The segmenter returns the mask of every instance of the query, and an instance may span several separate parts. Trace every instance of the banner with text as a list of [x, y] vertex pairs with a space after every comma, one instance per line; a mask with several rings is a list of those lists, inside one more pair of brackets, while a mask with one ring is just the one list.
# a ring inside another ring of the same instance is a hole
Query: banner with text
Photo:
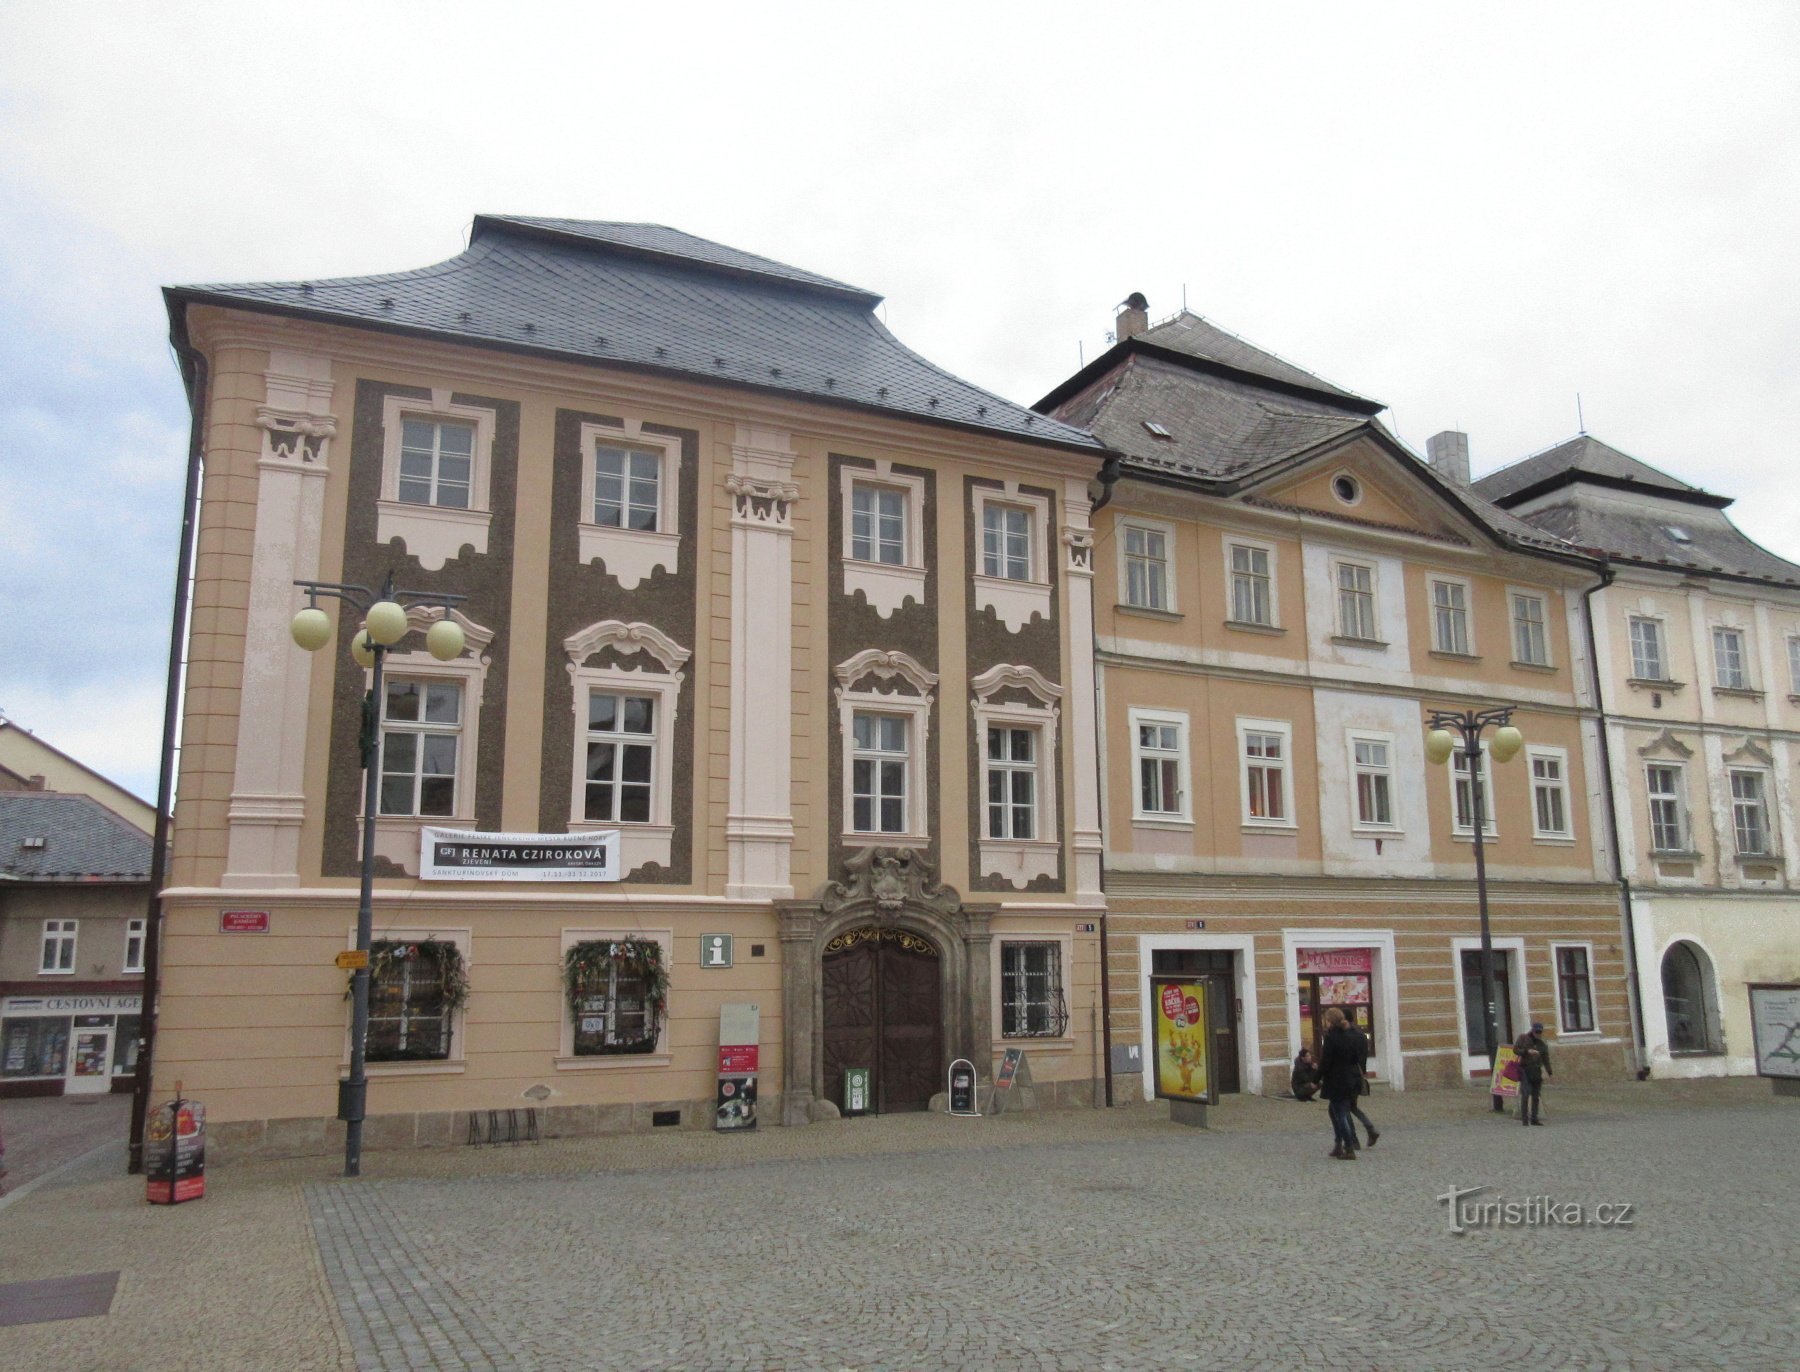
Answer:
[[563, 835], [473, 832], [427, 827], [421, 829], [421, 880], [445, 881], [615, 882], [620, 880], [618, 830]]

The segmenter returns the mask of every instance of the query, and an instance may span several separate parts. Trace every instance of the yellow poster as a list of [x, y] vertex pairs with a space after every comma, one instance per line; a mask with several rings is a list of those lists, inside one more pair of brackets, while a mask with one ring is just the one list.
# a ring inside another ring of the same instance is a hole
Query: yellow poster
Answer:
[[1159, 981], [1152, 982], [1157, 1097], [1206, 1102], [1209, 1098], [1209, 1076], [1206, 986], [1199, 982]]
[[1519, 1093], [1519, 1071], [1516, 1050], [1510, 1045], [1500, 1045], [1497, 1050], [1490, 1089], [1492, 1095], [1508, 1098], [1516, 1098]]

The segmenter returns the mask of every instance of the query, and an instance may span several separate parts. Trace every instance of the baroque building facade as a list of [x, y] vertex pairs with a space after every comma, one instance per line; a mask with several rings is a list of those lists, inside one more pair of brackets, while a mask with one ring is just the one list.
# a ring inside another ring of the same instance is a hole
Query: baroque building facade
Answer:
[[[1090, 488], [1104, 457], [1093, 437], [963, 383], [905, 349], [879, 322], [871, 293], [659, 226], [478, 216], [467, 252], [440, 266], [378, 278], [169, 289], [167, 299], [205, 463], [154, 1083], [205, 1098], [226, 1147], [325, 1148], [348, 1044], [345, 974], [332, 964], [355, 927], [361, 812], [359, 745], [369, 675], [348, 650], [358, 625], [347, 611], [316, 657], [288, 641], [302, 580], [460, 595], [452, 610], [415, 608], [368, 723], [380, 736], [369, 1145], [458, 1142], [469, 1113], [535, 1106], [548, 1133], [712, 1124], [722, 1012], [757, 1007], [761, 1118], [794, 1124], [834, 1113], [850, 1068], [872, 1069], [873, 1109], [925, 1109], [952, 1058], [970, 1058], [985, 1081], [1003, 1044], [1029, 1043], [1039, 1098], [1090, 1102], [1098, 1088], [1100, 840], [1092, 661]], [[422, 859], [430, 829], [511, 835], [618, 834], [618, 882], [435, 881]], [[461, 656], [438, 662], [422, 640], [445, 613], [465, 631]]]

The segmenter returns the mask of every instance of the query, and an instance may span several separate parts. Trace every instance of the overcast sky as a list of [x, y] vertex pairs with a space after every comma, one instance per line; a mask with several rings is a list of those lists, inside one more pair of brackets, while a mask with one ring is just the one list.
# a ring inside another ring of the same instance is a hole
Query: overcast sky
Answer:
[[187, 421], [158, 287], [174, 283], [315, 278], [413, 268], [457, 254], [477, 211], [660, 222], [883, 292], [890, 328], [934, 362], [1028, 404], [1102, 348], [1117, 301], [1143, 290], [1155, 319], [1187, 306], [1253, 342], [1392, 407], [1387, 419], [1415, 449], [1444, 427], [1468, 430], [1477, 475], [1575, 434], [1579, 391], [1589, 432], [1679, 477], [1735, 497], [1738, 524], [1773, 550], [1800, 561], [1800, 483], [1789, 450], [1800, 421], [1800, 6], [1785, 3], [1143, 5], [667, 6], [656, 15], [592, 5], [239, 3], [9, 4], [0, 21], [0, 712], [135, 790], [153, 796]]

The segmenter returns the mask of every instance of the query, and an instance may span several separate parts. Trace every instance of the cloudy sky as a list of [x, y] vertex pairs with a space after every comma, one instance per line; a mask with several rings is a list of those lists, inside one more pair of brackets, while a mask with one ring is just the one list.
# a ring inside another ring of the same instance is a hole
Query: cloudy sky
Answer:
[[481, 211], [662, 222], [880, 291], [900, 338], [966, 378], [1028, 404], [1103, 346], [1115, 303], [1142, 290], [1158, 318], [1186, 304], [1228, 329], [1392, 407], [1387, 419], [1414, 448], [1443, 427], [1468, 430], [1478, 475], [1575, 433], [1579, 392], [1589, 432], [1681, 477], [1739, 498], [1732, 514], [1753, 538], [1800, 561], [1800, 486], [1789, 450], [1800, 425], [1800, 12], [1793, 3], [1211, 4], [1120, 6], [675, 6], [627, 15], [593, 4], [9, 4], [0, 13], [0, 712], [148, 797], [153, 795], [187, 420], [158, 287], [171, 283], [314, 278], [418, 267], [456, 254]]

